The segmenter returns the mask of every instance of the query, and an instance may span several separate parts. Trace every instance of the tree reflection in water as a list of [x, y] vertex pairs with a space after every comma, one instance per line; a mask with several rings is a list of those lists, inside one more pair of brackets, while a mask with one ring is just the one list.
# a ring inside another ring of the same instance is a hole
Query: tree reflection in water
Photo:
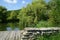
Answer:
[[18, 23], [0, 23], [0, 31], [7, 31], [5, 30], [10, 31], [15, 30], [16, 31], [20, 29], [17, 27], [19, 27]]

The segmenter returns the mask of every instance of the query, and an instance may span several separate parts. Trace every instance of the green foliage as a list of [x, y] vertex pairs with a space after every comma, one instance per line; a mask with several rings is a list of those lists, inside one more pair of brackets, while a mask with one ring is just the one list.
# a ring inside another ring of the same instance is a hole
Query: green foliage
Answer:
[[36, 1], [32, 2], [33, 3], [29, 5], [29, 3], [26, 8], [22, 8], [22, 9], [19, 14], [18, 16], [20, 21], [19, 25], [21, 23], [23, 25], [20, 25], [24, 27], [22, 28], [27, 27], [32, 27], [36, 25], [40, 20], [47, 20], [49, 18], [45, 15], [46, 11], [46, 3], [42, 0], [40, 1], [41, 0]]
[[38, 38], [36, 39], [35, 37], [35, 40], [60, 40], [60, 33], [53, 33], [49, 35], [46, 34], [41, 36], [42, 35], [38, 36], [40, 35], [35, 36]]
[[41, 21], [35, 26], [39, 28], [42, 27], [55, 27], [54, 23], [51, 21]]
[[6, 11], [7, 13], [7, 9], [4, 7], [0, 6], [0, 23], [3, 22], [1, 23], [6, 22], [7, 15]]
[[21, 8], [23, 9], [18, 10], [15, 10], [7, 11], [7, 9], [1, 6], [0, 7], [0, 22], [5, 22], [3, 23], [8, 22], [9, 23], [10, 22], [14, 23], [15, 22], [19, 22], [19, 28], [22, 29], [26, 27], [52, 27], [59, 26], [60, 28], [60, 0], [51, 0], [47, 3], [46, 4], [45, 0], [33, 0], [33, 2], [32, 3], [27, 5], [28, 6]]
[[59, 26], [60, 24], [60, 0], [51, 0], [49, 3], [50, 8], [48, 12], [50, 12], [48, 14], [50, 19], [53, 18], [53, 19], [55, 22], [54, 21], [55, 25], [55, 26]]
[[4, 7], [0, 6], [0, 31], [5, 30], [6, 30], [6, 26], [7, 18], [7, 9]]
[[[8, 23], [7, 25], [11, 27], [13, 29], [17, 27], [17, 24], [16, 26], [17, 23], [14, 23], [18, 21], [19, 22], [18, 25], [19, 23], [18, 27], [20, 30], [25, 28], [26, 27], [38, 27], [36, 28], [45, 27], [60, 27], [60, 0], [51, 0], [47, 3], [46, 4], [45, 0], [33, 0], [33, 2], [32, 3], [27, 5], [28, 6], [21, 8], [23, 9], [17, 10], [16, 10], [6, 11], [8, 10], [4, 7], [0, 6], [0, 23], [4, 23], [6, 24], [0, 24], [0, 30], [3, 31], [1, 30], [6, 30], [6, 26], [7, 28], [6, 23], [7, 21]], [[41, 35], [35, 36], [39, 38], [34, 40], [60, 40], [60, 33], [57, 34], [48, 35], [40, 36]], [[13, 23], [10, 23], [8, 22], [12, 22]]]
[[47, 22], [45, 21], [41, 21], [35, 26], [39, 28], [40, 27], [47, 27]]
[[0, 23], [0, 31], [5, 31], [6, 29], [7, 28], [6, 23]]

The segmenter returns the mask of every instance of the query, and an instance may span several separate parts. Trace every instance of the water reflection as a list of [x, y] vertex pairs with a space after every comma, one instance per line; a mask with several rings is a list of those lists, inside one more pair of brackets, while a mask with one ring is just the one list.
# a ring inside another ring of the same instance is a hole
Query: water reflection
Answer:
[[0, 23], [0, 31], [7, 31], [5, 30], [9, 31], [13, 31], [12, 30], [16, 31], [19, 30], [19, 26], [18, 23]]
[[0, 23], [0, 31], [5, 31], [7, 26], [6, 23]]
[[13, 30], [14, 31], [18, 31], [20, 29], [18, 28], [14, 28], [14, 30], [10, 27], [7, 27], [7, 31], [12, 31]]
[[20, 28], [15, 28], [14, 31], [18, 31], [19, 29]]
[[12, 28], [8, 27], [7, 26], [7, 31], [12, 31]]
[[15, 30], [15, 31], [19, 30], [18, 25], [18, 23], [8, 23], [7, 25], [7, 29], [8, 31]]

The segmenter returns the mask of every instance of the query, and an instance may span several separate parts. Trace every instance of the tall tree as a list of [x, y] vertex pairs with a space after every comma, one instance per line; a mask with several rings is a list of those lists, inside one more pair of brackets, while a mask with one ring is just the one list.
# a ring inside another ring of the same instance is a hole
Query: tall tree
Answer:
[[0, 6], [0, 22], [5, 23], [7, 18], [7, 9], [4, 7]]
[[[46, 14], [46, 5], [45, 1], [41, 0], [37, 0], [39, 1], [34, 1], [30, 4], [28, 4], [26, 8], [22, 8], [22, 9], [19, 14], [18, 17], [19, 15], [20, 24], [22, 24], [23, 28], [26, 27], [34, 26], [41, 20], [47, 20], [47, 18], [45, 12]], [[26, 26], [23, 26], [24, 25]]]
[[49, 13], [50, 20], [52, 20], [55, 26], [60, 26], [60, 0], [51, 0], [49, 3], [50, 8], [48, 12], [49, 12], [48, 15]]

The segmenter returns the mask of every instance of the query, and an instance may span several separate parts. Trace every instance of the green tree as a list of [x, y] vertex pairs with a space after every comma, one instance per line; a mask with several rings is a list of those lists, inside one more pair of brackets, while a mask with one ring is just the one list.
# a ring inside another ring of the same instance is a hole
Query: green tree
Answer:
[[48, 13], [49, 19], [50, 17], [49, 21], [52, 20], [53, 20], [54, 25], [56, 26], [60, 26], [60, 0], [51, 0], [48, 4], [50, 8], [51, 9], [47, 9], [49, 10]]
[[17, 13], [17, 10], [12, 10], [14, 11], [10, 11], [6, 12], [9, 13], [7, 15], [8, 17], [7, 18], [8, 22], [15, 22], [19, 21], [17, 17], [18, 15], [19, 10]]
[[0, 6], [0, 22], [5, 23], [7, 18], [7, 9], [4, 7]]
[[7, 9], [4, 7], [0, 6], [0, 31], [2, 31], [6, 30], [6, 26], [7, 18]]
[[20, 22], [24, 28], [23, 24], [24, 26], [25, 24], [25, 28], [27, 26], [28, 27], [32, 26], [32, 27], [36, 25], [40, 20], [47, 20], [46, 13], [45, 15], [46, 11], [46, 5], [45, 1], [41, 0], [37, 0], [39, 1], [34, 1], [30, 4], [28, 4], [26, 8], [22, 8], [22, 9], [19, 14], [18, 17], [20, 21]]

